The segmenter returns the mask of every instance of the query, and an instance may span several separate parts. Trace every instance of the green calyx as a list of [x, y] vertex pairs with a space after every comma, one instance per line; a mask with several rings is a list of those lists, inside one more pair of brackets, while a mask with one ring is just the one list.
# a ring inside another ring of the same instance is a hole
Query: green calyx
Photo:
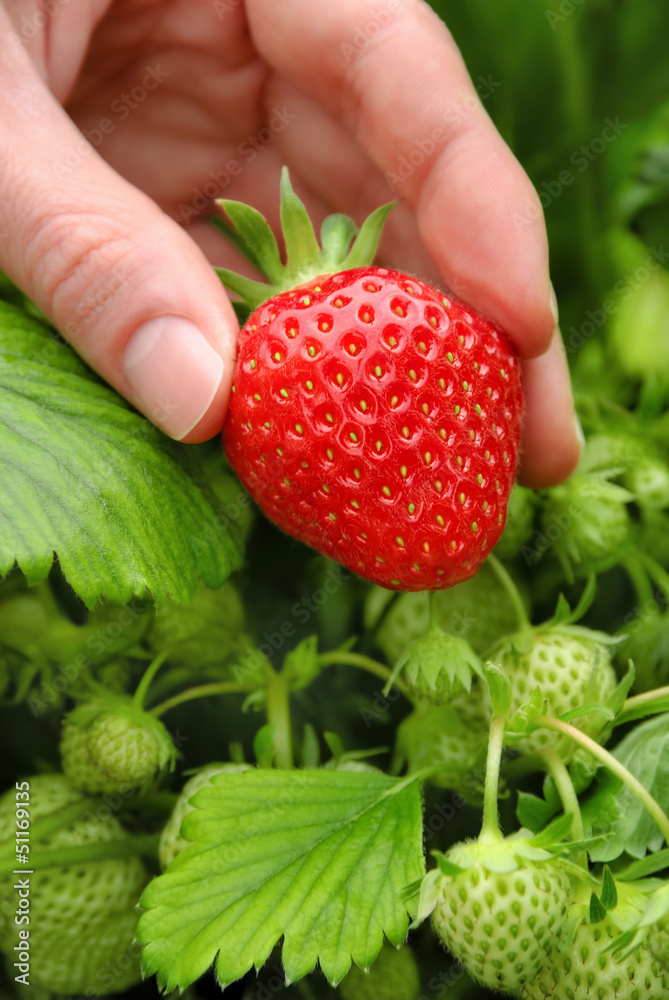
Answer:
[[214, 268], [225, 287], [240, 297], [252, 310], [279, 293], [307, 283], [317, 277], [370, 265], [374, 258], [385, 219], [395, 202], [376, 208], [358, 230], [351, 219], [341, 214], [334, 214], [327, 217], [322, 224], [319, 243], [307, 210], [292, 188], [288, 169], [283, 167], [281, 179], [281, 223], [286, 251], [286, 264], [282, 262], [276, 238], [264, 217], [255, 209], [241, 202], [220, 199], [215, 203], [222, 208], [230, 221], [215, 215], [210, 220], [266, 279], [267, 283], [256, 281], [224, 268]]

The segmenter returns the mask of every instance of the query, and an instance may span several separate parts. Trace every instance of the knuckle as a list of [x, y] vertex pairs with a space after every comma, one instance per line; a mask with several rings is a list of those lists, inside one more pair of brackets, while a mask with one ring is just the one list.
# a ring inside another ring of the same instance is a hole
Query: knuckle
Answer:
[[38, 289], [46, 311], [57, 322], [64, 318], [70, 326], [69, 335], [88, 327], [112, 298], [143, 265], [141, 249], [130, 235], [131, 227], [124, 228], [116, 219], [86, 211], [53, 213], [37, 222], [27, 244], [26, 265], [33, 287]]

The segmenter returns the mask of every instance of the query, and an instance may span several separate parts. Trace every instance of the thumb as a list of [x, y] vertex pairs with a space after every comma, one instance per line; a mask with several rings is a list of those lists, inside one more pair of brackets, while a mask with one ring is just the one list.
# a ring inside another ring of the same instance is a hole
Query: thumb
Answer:
[[35, 301], [77, 351], [101, 375], [160, 428], [176, 440], [201, 441], [220, 431], [227, 408], [238, 327], [234, 312], [214, 272], [192, 239], [148, 198], [114, 172], [86, 142], [37, 75], [21, 47], [8, 45], [6, 35], [0, 63], [0, 131], [3, 135], [3, 167], [0, 178], [0, 267]]

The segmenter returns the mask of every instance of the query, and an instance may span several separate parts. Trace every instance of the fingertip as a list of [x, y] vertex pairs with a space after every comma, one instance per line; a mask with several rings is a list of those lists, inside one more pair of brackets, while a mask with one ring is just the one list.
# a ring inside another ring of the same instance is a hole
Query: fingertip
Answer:
[[169, 315], [153, 318], [141, 324], [129, 338], [121, 357], [121, 369], [129, 389], [129, 395], [134, 404], [170, 437], [180, 441], [204, 440], [222, 426], [230, 383], [230, 367], [195, 324], [181, 316]]
[[521, 463], [518, 479], [522, 485], [535, 489], [548, 488], [561, 482], [572, 474], [579, 462], [583, 444], [583, 435], [574, 407], [568, 367], [559, 329], [556, 328], [548, 350], [542, 355], [524, 362], [525, 392], [526, 407], [522, 442]]
[[209, 440], [221, 432], [226, 418], [230, 400], [233, 363], [224, 361], [223, 376], [208, 408], [201, 418], [190, 431], [180, 438], [181, 443], [192, 444], [201, 443]]

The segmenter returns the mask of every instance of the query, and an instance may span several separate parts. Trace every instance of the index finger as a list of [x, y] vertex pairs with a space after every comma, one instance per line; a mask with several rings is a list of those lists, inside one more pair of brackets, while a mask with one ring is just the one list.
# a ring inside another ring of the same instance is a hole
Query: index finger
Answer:
[[450, 290], [506, 329], [522, 357], [534, 357], [548, 348], [557, 320], [548, 269], [548, 249], [542, 210], [534, 188], [486, 113], [457, 48], [445, 25], [422, 0], [281, 0], [247, 0], [248, 16], [258, 50], [275, 69], [306, 91], [344, 122], [399, 194], [414, 208], [421, 236]]

